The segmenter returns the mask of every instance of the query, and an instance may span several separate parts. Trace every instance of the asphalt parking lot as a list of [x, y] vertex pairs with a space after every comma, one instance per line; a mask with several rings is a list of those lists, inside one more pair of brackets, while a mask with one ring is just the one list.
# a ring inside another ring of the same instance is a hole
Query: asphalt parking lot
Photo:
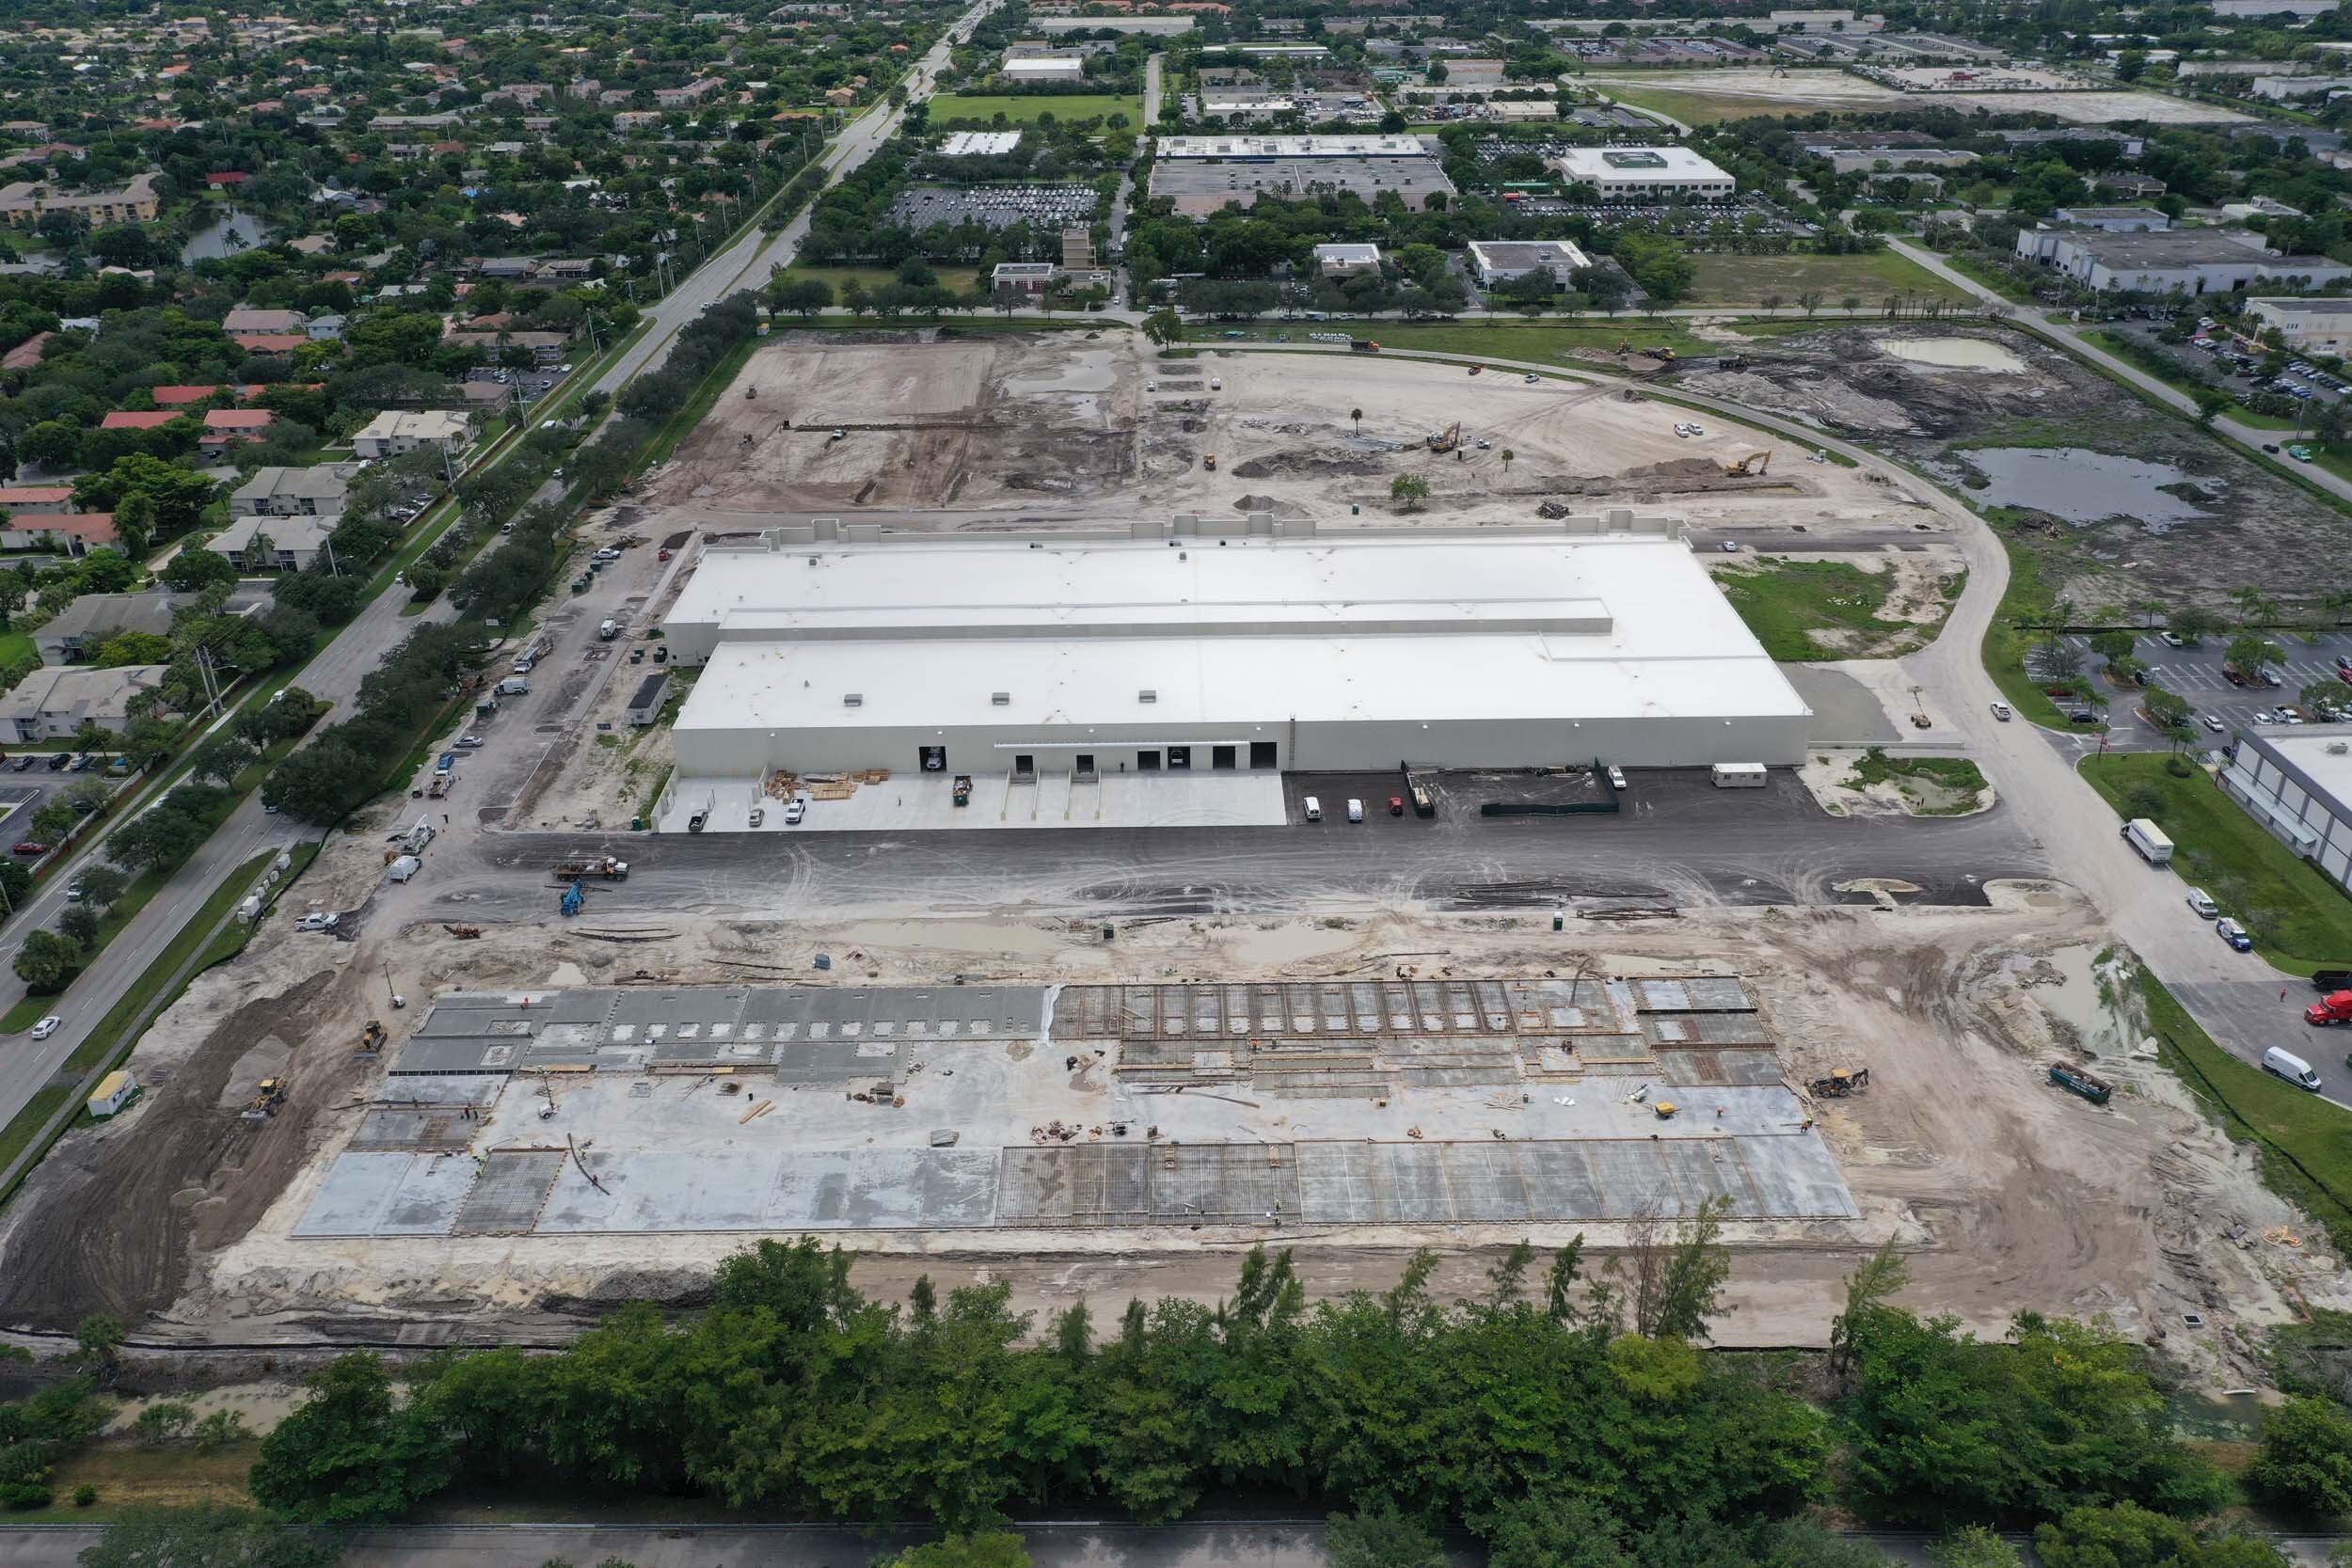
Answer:
[[[2271, 639], [2287, 657], [2284, 663], [2274, 668], [2281, 682], [2277, 688], [2232, 686], [2220, 671], [2227, 636], [2207, 637], [2201, 647], [2171, 648], [2154, 633], [2135, 635], [2134, 656], [2149, 665], [2150, 681], [2188, 700], [2201, 717], [2211, 716], [2225, 727], [2219, 733], [2197, 721], [2191, 721], [2215, 744], [2238, 728], [2257, 728], [2255, 713], [2298, 702], [2304, 686], [2339, 683], [2347, 707], [2352, 707], [2352, 685], [2340, 682], [2337, 657], [2352, 658], [2352, 634], [2330, 632], [2310, 642], [2298, 636], [2278, 634]], [[2129, 693], [2113, 691], [2107, 719], [2120, 735], [2141, 734], [2153, 737], [2154, 731], [2137, 715]], [[2066, 639], [2082, 654], [2086, 673], [2099, 669], [2104, 660], [2090, 652], [2087, 636]]]

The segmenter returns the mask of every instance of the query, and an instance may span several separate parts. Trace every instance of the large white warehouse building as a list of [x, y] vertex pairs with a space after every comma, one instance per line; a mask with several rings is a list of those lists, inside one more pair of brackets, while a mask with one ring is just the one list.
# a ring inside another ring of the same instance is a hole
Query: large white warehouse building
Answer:
[[1794, 764], [1803, 756], [1808, 709], [1692, 555], [1678, 520], [1617, 512], [1519, 529], [1317, 531], [1311, 522], [1174, 520], [1111, 533], [986, 537], [882, 533], [875, 525], [819, 524], [771, 530], [755, 547], [709, 550], [664, 624], [674, 657], [705, 667], [675, 725], [678, 776], [712, 780], [864, 768], [1010, 774], [1248, 769], [1341, 770], [1434, 766]]

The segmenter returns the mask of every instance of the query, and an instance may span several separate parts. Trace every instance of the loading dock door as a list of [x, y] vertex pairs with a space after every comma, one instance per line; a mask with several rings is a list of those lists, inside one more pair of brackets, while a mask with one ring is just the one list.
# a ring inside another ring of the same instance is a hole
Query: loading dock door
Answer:
[[1231, 770], [1236, 768], [1237, 748], [1231, 745], [1220, 745], [1212, 747], [1212, 766], [1215, 770]]
[[1168, 749], [1167, 759], [1169, 770], [1189, 769], [1191, 762], [1191, 748], [1187, 746], [1172, 746]]
[[920, 768], [926, 772], [946, 771], [946, 754], [944, 746], [924, 746], [919, 748]]
[[1254, 769], [1271, 769], [1278, 766], [1276, 742], [1250, 742], [1249, 767]]
[[1161, 768], [1161, 752], [1156, 750], [1142, 750], [1137, 752], [1136, 766], [1138, 771], [1155, 771]]

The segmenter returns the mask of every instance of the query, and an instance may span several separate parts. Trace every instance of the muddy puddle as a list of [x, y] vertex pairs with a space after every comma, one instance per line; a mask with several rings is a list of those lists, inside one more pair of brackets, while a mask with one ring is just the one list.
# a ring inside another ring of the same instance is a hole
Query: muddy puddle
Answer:
[[1970, 449], [1960, 455], [1991, 483], [1979, 493], [1994, 503], [2035, 509], [2073, 523], [2089, 525], [2122, 516], [2137, 519], [2152, 532], [2163, 532], [2176, 525], [2208, 519], [2214, 513], [2166, 487], [2188, 486], [2188, 476], [2172, 466], [2063, 446], [2052, 449], [2009, 448]]
[[1908, 362], [1932, 368], [1984, 371], [2008, 373], [2025, 373], [2028, 368], [2025, 361], [2008, 349], [1996, 343], [1970, 337], [1871, 340], [1873, 346], [1884, 354]]
[[1112, 355], [1106, 350], [1087, 350], [1069, 355], [1053, 374], [1009, 376], [1004, 383], [1008, 392], [1023, 396], [1072, 394], [1096, 394], [1111, 390], [1117, 378]]

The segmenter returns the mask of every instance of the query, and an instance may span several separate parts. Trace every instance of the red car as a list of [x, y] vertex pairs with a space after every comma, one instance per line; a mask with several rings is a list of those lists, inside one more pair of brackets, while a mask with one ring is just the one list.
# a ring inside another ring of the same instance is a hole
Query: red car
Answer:
[[36, 857], [49, 853], [50, 846], [30, 840], [17, 842], [14, 847], [14, 853], [23, 856]]
[[1403, 798], [1398, 796], [1391, 796], [1388, 801], [1389, 814], [1393, 816], [1402, 816], [1404, 813], [1404, 804]]
[[1474, 376], [1483, 372], [1483, 366], [1479, 365], [1474, 365], [1469, 368], [1468, 373]]

